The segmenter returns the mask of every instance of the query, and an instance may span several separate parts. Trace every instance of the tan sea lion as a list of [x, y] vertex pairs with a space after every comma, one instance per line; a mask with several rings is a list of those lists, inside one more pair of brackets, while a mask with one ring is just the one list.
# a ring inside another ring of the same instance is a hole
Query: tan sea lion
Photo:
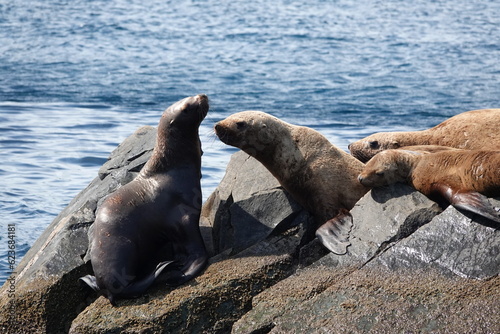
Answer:
[[470, 150], [460, 150], [444, 151], [430, 154], [423, 152], [399, 150], [387, 150], [377, 154], [366, 165], [363, 171], [359, 176], [360, 183], [368, 187], [378, 187], [398, 182], [406, 183], [427, 196], [439, 202], [443, 200], [460, 209], [473, 212], [500, 223], [500, 214], [492, 207], [487, 198], [500, 196], [500, 151]]
[[198, 95], [181, 100], [165, 110], [158, 125], [157, 142], [151, 157], [136, 178], [109, 195], [97, 210], [96, 219], [89, 231], [89, 248], [91, 263], [95, 276], [89, 275], [82, 277], [82, 281], [109, 299], [113, 305], [116, 298], [131, 298], [140, 296], [161, 274], [164, 281], [170, 285], [179, 285], [196, 276], [206, 267], [208, 257], [199, 227], [199, 219], [201, 207], [201, 146], [198, 134], [199, 125], [206, 115], [209, 108], [207, 95]]
[[241, 149], [261, 162], [278, 180], [297, 202], [314, 215], [318, 227], [316, 234], [322, 243], [331, 251], [338, 254], [344, 254], [348, 245], [347, 239], [352, 223], [352, 218], [348, 212], [355, 204], [368, 190], [357, 181], [357, 177], [364, 167], [363, 163], [333, 145], [320, 133], [308, 127], [292, 125], [266, 113], [257, 111], [244, 111], [232, 115], [216, 124], [215, 129], [217, 136], [225, 143]]
[[452, 147], [462, 149], [471, 149], [500, 150], [500, 109], [484, 109], [465, 112], [452, 117], [446, 120], [432, 128], [420, 131], [402, 132], [383, 132], [374, 134], [350, 144], [349, 149], [352, 155], [361, 161], [366, 162], [379, 152], [388, 149], [395, 149], [403, 146], [418, 145], [436, 145]]
[[459, 149], [451, 147], [435, 145], [413, 145], [411, 146], [404, 146], [397, 149], [399, 150], [416, 151], [424, 153], [434, 153], [444, 151], [448, 151], [459, 150]]

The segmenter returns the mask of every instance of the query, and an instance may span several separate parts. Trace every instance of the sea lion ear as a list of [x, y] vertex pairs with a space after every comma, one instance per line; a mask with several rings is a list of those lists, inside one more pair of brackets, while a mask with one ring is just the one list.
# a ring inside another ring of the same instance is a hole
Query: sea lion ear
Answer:
[[394, 148], [399, 148], [400, 146], [399, 142], [395, 141], [394, 142], [393, 140], [392, 145]]

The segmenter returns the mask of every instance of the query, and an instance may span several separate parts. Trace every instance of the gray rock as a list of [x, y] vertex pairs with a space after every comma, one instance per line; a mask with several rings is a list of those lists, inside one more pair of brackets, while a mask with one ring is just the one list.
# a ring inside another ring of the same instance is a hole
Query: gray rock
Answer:
[[366, 194], [355, 206], [351, 211], [353, 218], [353, 227], [350, 234], [350, 245], [346, 255], [329, 254], [302, 271], [281, 282], [254, 298], [254, 307], [233, 326], [233, 333], [246, 333], [259, 332], [274, 327], [273, 323], [282, 317], [286, 318], [294, 314], [297, 307], [322, 292], [335, 282], [344, 280], [352, 273], [369, 262], [391, 244], [409, 235], [419, 227], [428, 223], [441, 211], [438, 205], [406, 185], [398, 184], [385, 188], [375, 189]]
[[88, 246], [87, 232], [95, 218], [95, 211], [100, 200], [120, 186], [132, 180], [150, 155], [156, 134], [156, 129], [152, 127], [142, 127], [127, 139], [111, 154], [110, 159], [100, 171], [100, 177], [96, 177], [54, 220], [41, 235], [25, 255], [15, 270], [15, 298], [9, 297], [7, 283], [0, 289], [0, 327], [11, 332], [63, 332], [68, 329], [71, 321], [87, 303], [88, 291], [79, 287], [78, 278], [88, 273], [89, 269], [85, 264], [83, 259]]
[[[443, 213], [436, 217], [428, 224], [420, 228], [413, 234], [395, 244], [383, 254], [370, 264], [374, 266], [384, 265], [393, 270], [401, 268], [417, 269], [434, 268], [448, 275], [458, 275], [462, 277], [476, 279], [486, 279], [500, 275], [500, 234], [499, 227], [490, 226], [488, 221], [484, 220], [477, 216], [475, 221], [461, 213], [450, 205]], [[490, 199], [496, 206], [500, 206], [500, 201]]]
[[426, 224], [442, 211], [437, 204], [412, 188], [402, 184], [395, 184], [390, 186], [371, 190], [359, 201], [351, 211], [353, 218], [353, 227], [351, 231], [349, 240], [351, 244], [346, 255], [338, 255], [331, 253], [318, 263], [330, 266], [348, 266], [353, 265], [360, 266], [369, 261], [392, 243], [411, 234], [419, 227]]
[[[390, 187], [373, 190], [363, 197], [351, 211], [354, 223], [350, 239], [351, 244], [346, 255], [329, 254], [313, 264], [282, 281], [253, 298], [252, 309], [234, 324], [232, 333], [367, 332], [411, 332], [432, 333], [437, 331], [462, 332], [498, 332], [499, 324], [494, 320], [500, 310], [497, 300], [500, 296], [499, 230], [477, 217], [472, 220], [451, 207], [441, 213], [441, 209], [423, 195], [404, 185], [395, 185]], [[478, 282], [475, 278], [488, 279]]]
[[294, 226], [305, 219], [304, 215], [308, 215], [283, 189], [278, 182], [262, 164], [242, 151], [239, 151], [232, 156], [223, 179], [218, 187], [203, 206], [201, 217], [201, 225], [212, 227], [213, 238], [212, 253], [216, 254], [228, 250], [235, 254], [269, 236], [274, 230]]
[[[49, 226], [28, 252], [16, 269], [16, 294], [14, 298], [9, 296], [10, 281], [0, 290], [0, 328], [5, 332], [61, 333], [69, 332], [95, 332], [110, 331], [141, 332], [168, 328], [177, 331], [187, 328], [227, 332], [235, 320], [249, 309], [249, 302], [254, 295], [291, 274], [296, 268], [295, 256], [310, 216], [287, 196], [271, 174], [252, 173], [261, 166], [258, 162], [236, 160], [235, 164], [242, 164], [245, 168], [229, 168], [226, 187], [220, 187], [217, 195], [227, 193], [226, 202], [232, 202], [227, 207], [230, 218], [226, 223], [229, 229], [217, 224], [218, 254], [220, 250], [229, 250], [212, 259], [210, 269], [196, 281], [191, 282], [179, 289], [171, 289], [164, 286], [156, 287], [139, 299], [122, 301], [124, 307], [112, 308], [106, 300], [98, 297], [88, 289], [79, 285], [78, 278], [90, 272], [90, 265], [85, 263], [84, 256], [88, 247], [87, 233], [95, 218], [95, 211], [105, 196], [130, 181], [136, 176], [151, 154], [157, 129], [143, 126], [127, 139], [111, 154], [110, 158], [100, 170], [98, 175], [61, 213]], [[204, 225], [202, 229], [204, 240], [212, 245], [211, 226]], [[143, 315], [150, 313], [150, 307], [156, 308], [161, 317], [150, 316], [145, 321]], [[221, 210], [213, 211], [209, 205], [204, 207], [210, 218], [220, 214]], [[233, 253], [239, 252], [234, 259], [226, 259], [231, 249]], [[220, 201], [215, 201], [214, 208], [223, 208]], [[110, 314], [105, 322], [101, 317], [102, 313]], [[197, 322], [191, 322], [195, 313], [199, 315]], [[239, 298], [233, 298], [236, 290]], [[230, 249], [219, 245], [230, 245]]]
[[312, 217], [290, 198], [277, 181], [260, 163], [241, 152], [234, 154], [220, 185], [203, 206], [201, 226], [204, 239], [213, 256], [205, 272], [192, 281], [174, 289], [158, 284], [138, 299], [118, 301], [119, 307], [112, 307], [106, 299], [78, 286], [77, 279], [91, 270], [83, 258], [88, 245], [87, 232], [95, 217], [95, 210], [106, 195], [134, 178], [148, 159], [154, 145], [155, 129], [146, 126], [127, 139], [111, 154], [110, 159], [99, 171], [99, 176], [68, 205], [35, 243], [16, 269], [16, 297], [9, 297], [10, 280], [0, 291], [0, 327], [3, 332], [62, 333], [112, 333], [195, 332], [228, 333], [232, 328], [235, 333], [331, 332], [471, 332], [500, 332], [498, 321], [500, 288], [498, 227], [473, 216], [465, 216], [451, 207], [442, 213], [436, 204], [407, 186], [397, 185], [368, 192], [351, 211], [354, 222], [347, 255], [329, 254], [317, 261], [326, 251], [316, 240], [304, 246]]
[[[500, 287], [500, 276], [485, 281], [471, 280], [441, 275], [432, 270], [406, 270], [391, 271], [366, 267], [356, 270], [344, 276], [338, 275], [339, 268], [317, 267], [308, 269], [301, 276], [289, 278], [278, 285], [281, 290], [272, 292], [276, 285], [254, 298], [258, 302], [251, 311], [234, 324], [232, 333], [500, 333], [500, 325], [498, 321]], [[316, 284], [321, 292], [317, 294], [311, 286]], [[283, 310], [278, 316], [272, 316], [274, 310]], [[288, 288], [284, 287], [286, 281], [290, 281]], [[346, 274], [342, 268], [339, 274]], [[287, 294], [295, 288], [295, 293]]]

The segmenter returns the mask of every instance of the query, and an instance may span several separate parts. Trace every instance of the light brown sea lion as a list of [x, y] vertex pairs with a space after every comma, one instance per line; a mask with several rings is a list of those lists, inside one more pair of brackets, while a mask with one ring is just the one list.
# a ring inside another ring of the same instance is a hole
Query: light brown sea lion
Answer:
[[414, 145], [410, 146], [404, 146], [397, 149], [399, 150], [403, 150], [420, 152], [425, 153], [434, 153], [444, 151], [448, 151], [459, 150], [459, 149], [451, 147], [435, 145]]
[[500, 151], [470, 150], [459, 150], [445, 151], [429, 154], [416, 151], [394, 150], [387, 150], [377, 154], [366, 165], [364, 170], [359, 176], [360, 183], [368, 187], [377, 187], [398, 182], [405, 182], [432, 199], [439, 201], [444, 200], [457, 208], [473, 212], [500, 223], [500, 214], [492, 207], [487, 198], [500, 196]]
[[225, 143], [241, 149], [261, 162], [278, 180], [297, 202], [314, 215], [318, 227], [316, 234], [325, 247], [337, 254], [344, 254], [348, 245], [348, 234], [352, 225], [352, 217], [348, 211], [369, 190], [357, 182], [357, 177], [364, 167], [363, 163], [333, 145], [322, 135], [311, 128], [289, 124], [271, 115], [257, 111], [244, 111], [232, 115], [216, 124], [215, 129], [217, 136]]
[[355, 142], [351, 143], [349, 147], [351, 154], [363, 162], [367, 161], [380, 151], [413, 145], [434, 145], [447, 146], [462, 149], [471, 149], [500, 150], [500, 109], [484, 109], [465, 112], [452, 117], [446, 120], [432, 128], [420, 131], [402, 132], [383, 132], [374, 134]]
[[209, 108], [207, 95], [198, 95], [181, 100], [164, 111], [158, 126], [157, 142], [151, 157], [135, 179], [109, 195], [98, 209], [95, 221], [89, 231], [89, 250], [94, 276], [88, 275], [80, 279], [109, 299], [113, 305], [116, 298], [133, 298], [143, 293], [159, 275], [170, 285], [179, 285], [196, 276], [206, 267], [208, 257], [199, 228], [199, 219], [201, 207], [201, 146], [198, 134], [199, 125], [206, 115]]

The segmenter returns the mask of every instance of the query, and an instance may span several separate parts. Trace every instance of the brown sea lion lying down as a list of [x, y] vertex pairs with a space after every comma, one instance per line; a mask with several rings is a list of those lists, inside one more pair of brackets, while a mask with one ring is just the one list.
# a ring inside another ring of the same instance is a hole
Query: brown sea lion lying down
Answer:
[[492, 206], [486, 197], [500, 197], [500, 151], [470, 150], [455, 150], [430, 153], [402, 150], [387, 150], [379, 153], [368, 162], [359, 177], [360, 183], [368, 187], [377, 187], [398, 182], [407, 183], [422, 193], [435, 200], [444, 200], [457, 208], [469, 211], [483, 216], [496, 222], [500, 223], [500, 214]]
[[366, 162], [376, 154], [384, 150], [391, 149], [396, 149], [404, 146], [419, 145], [435, 145], [451, 147], [462, 149], [500, 150], [500, 109], [481, 109], [462, 113], [452, 117], [429, 129], [420, 131], [402, 132], [383, 132], [374, 134], [350, 144], [349, 149], [352, 155], [361, 161]]

